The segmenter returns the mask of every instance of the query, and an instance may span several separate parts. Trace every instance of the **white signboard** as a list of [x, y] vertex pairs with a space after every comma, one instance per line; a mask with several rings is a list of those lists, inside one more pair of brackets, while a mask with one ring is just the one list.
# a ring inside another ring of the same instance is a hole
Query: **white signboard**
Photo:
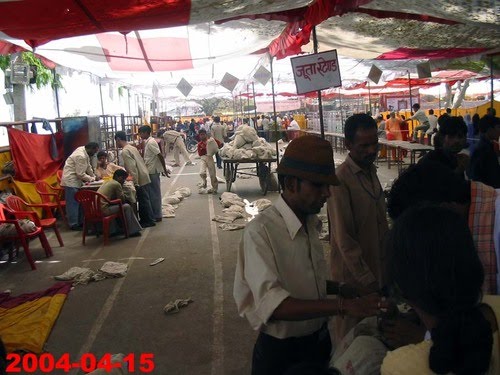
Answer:
[[323, 89], [341, 86], [341, 79], [336, 50], [333, 50], [320, 53], [297, 57], [291, 59], [292, 68], [294, 75], [295, 82], [297, 90], [297, 94], [303, 94]]
[[232, 92], [236, 86], [238, 84], [239, 80], [238, 78], [226, 72], [221, 82], [220, 81], [220, 85]]
[[193, 87], [192, 86], [188, 81], [183, 78], [182, 78], [180, 82], [178, 83], [177, 88], [185, 97], [187, 97], [191, 91]]
[[258, 82], [265, 86], [271, 77], [271, 75], [270, 71], [265, 68], [264, 66], [260, 66], [258, 70], [255, 72], [254, 77]]

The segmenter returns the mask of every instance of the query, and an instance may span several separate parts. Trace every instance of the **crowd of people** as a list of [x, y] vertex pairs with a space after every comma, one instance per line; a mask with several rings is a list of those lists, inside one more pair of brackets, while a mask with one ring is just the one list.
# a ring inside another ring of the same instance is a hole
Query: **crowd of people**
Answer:
[[[500, 174], [498, 159], [499, 120], [491, 110], [477, 125], [481, 140], [472, 156], [469, 168], [463, 168], [459, 160], [450, 163], [447, 158], [464, 147], [463, 119], [449, 115], [439, 122], [439, 146], [435, 152], [407, 169], [394, 183], [386, 199], [374, 165], [378, 151], [378, 123], [368, 114], [355, 114], [345, 121], [346, 160], [335, 170], [331, 144], [315, 136], [303, 136], [290, 143], [276, 171], [283, 192], [273, 206], [260, 214], [246, 226], [239, 249], [233, 294], [239, 312], [259, 334], [253, 350], [252, 374], [448, 374], [496, 374], [500, 372], [499, 322], [500, 306], [500, 190], [494, 183]], [[317, 214], [326, 203], [328, 207], [330, 231], [330, 281], [328, 275], [322, 244], [318, 240]], [[329, 317], [334, 317], [331, 331], [327, 325]]]

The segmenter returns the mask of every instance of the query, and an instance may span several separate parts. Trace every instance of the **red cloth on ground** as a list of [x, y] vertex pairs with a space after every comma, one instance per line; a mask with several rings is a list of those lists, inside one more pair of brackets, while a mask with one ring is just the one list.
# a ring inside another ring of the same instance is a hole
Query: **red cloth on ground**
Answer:
[[52, 159], [50, 151], [52, 135], [42, 135], [29, 133], [15, 128], [8, 128], [8, 132], [11, 156], [16, 166], [15, 180], [23, 182], [34, 182], [38, 180], [42, 180], [56, 174], [57, 170], [62, 167], [64, 154], [63, 147], [63, 132], [54, 133], [59, 157], [56, 160]]

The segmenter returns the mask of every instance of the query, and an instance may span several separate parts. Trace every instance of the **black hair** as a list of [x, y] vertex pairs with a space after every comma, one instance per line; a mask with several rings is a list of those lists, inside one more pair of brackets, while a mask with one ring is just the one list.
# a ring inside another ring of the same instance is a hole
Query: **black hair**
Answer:
[[207, 131], [204, 129], [199, 129], [198, 134], [207, 134]]
[[434, 110], [433, 109], [429, 109], [428, 113], [430, 114], [428, 115], [433, 115], [434, 114]]
[[[429, 368], [437, 374], [453, 373], [458, 375], [483, 374], [488, 370], [493, 342], [492, 329], [480, 309], [481, 289], [484, 279], [483, 267], [474, 245], [473, 239], [466, 222], [460, 215], [446, 208], [435, 206], [414, 207], [403, 214], [395, 223], [389, 235], [387, 252], [390, 260], [389, 276], [392, 284], [401, 296], [415, 306], [437, 319], [437, 324], [431, 331], [433, 345], [429, 354]], [[421, 223], [425, 223], [425, 227], [417, 230]]]
[[125, 132], [123, 131], [117, 131], [115, 134], [115, 135], [114, 139], [117, 140], [127, 141], [127, 136]]
[[285, 191], [286, 181], [286, 179], [293, 178], [297, 180], [298, 184], [298, 188], [299, 192], [301, 188], [301, 183], [302, 179], [298, 177], [290, 175], [278, 174], [278, 181], [282, 191]]
[[107, 159], [108, 155], [107, 152], [102, 150], [97, 153], [97, 158], [99, 158], [103, 156], [105, 156]]
[[412, 106], [412, 108], [416, 108], [417, 110], [420, 109], [420, 104], [418, 103], [414, 103]]
[[485, 115], [480, 119], [478, 127], [480, 133], [485, 133], [490, 129], [494, 128], [495, 126], [499, 124], [499, 118], [489, 115]]
[[447, 107], [449, 108], [446, 108], [446, 114], [449, 114], [447, 115], [451, 114], [452, 111], [451, 108]]
[[113, 176], [113, 180], [114, 178], [115, 180], [120, 177], [124, 177], [126, 179], [129, 175], [127, 171], [122, 169], [118, 169], [114, 172]]
[[144, 126], [139, 127], [138, 132], [141, 133], [146, 132], [144, 133], [151, 134], [151, 127], [147, 125], [142, 125]]
[[86, 150], [87, 149], [97, 149], [99, 148], [99, 144], [96, 142], [90, 142], [85, 145]]
[[214, 122], [219, 123], [220, 121], [220, 116], [214, 116], [213, 118]]
[[463, 176], [456, 174], [451, 168], [432, 160], [425, 160], [424, 157], [418, 164], [411, 166], [400, 175], [393, 184], [389, 194], [387, 207], [389, 216], [393, 219], [398, 218], [403, 212], [412, 207], [426, 203], [432, 203], [436, 204], [445, 203], [451, 203], [466, 204], [470, 202], [470, 186]]
[[377, 125], [375, 120], [370, 116], [363, 113], [358, 113], [360, 114], [355, 114], [349, 117], [345, 122], [344, 133], [346, 139], [352, 142], [354, 141], [355, 136], [358, 129], [377, 129]]
[[466, 124], [463, 118], [459, 116], [444, 116], [444, 118], [440, 124], [439, 134], [443, 136], [460, 136], [458, 135], [466, 136], [468, 129]]

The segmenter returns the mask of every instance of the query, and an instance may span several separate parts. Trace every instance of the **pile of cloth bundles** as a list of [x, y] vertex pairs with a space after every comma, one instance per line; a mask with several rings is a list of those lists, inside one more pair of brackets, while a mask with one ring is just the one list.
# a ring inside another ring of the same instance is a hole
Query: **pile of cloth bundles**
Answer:
[[242, 125], [237, 128], [234, 139], [230, 142], [225, 144], [220, 151], [220, 156], [231, 159], [270, 159], [276, 156], [276, 150], [263, 138], [259, 138], [255, 129], [247, 125]]

